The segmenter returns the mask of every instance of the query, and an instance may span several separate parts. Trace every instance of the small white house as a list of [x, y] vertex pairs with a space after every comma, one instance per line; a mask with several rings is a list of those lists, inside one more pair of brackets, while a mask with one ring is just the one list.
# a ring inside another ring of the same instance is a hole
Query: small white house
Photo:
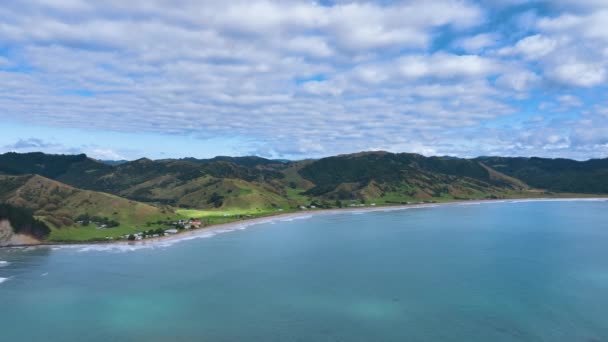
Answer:
[[170, 234], [174, 234], [178, 233], [178, 230], [176, 229], [169, 229], [165, 230], [165, 233]]

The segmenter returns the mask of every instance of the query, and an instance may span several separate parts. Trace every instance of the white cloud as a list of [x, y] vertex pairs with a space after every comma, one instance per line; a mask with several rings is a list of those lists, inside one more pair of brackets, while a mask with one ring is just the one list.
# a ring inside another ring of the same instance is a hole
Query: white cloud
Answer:
[[129, 159], [127, 158], [113, 150], [110, 149], [96, 148], [89, 151], [86, 151], [86, 154], [91, 157], [96, 159], [103, 160], [125, 160]]
[[[117, 131], [180, 134], [202, 137], [239, 136], [259, 150], [280, 154], [330, 154], [368, 148], [397, 146], [406, 150], [416, 140], [416, 150], [446, 153], [482, 152], [485, 141], [477, 134], [462, 140], [463, 133], [479, 129], [499, 118], [518, 115], [517, 101], [540, 94], [542, 102], [558, 102], [554, 92], [565, 93], [574, 87], [595, 89], [606, 81], [608, 45], [603, 24], [606, 18], [599, 3], [589, 2], [580, 7], [568, 2], [555, 3], [555, 14], [545, 19], [535, 10], [513, 16], [527, 19], [508, 21], [506, 25], [520, 25], [489, 31], [483, 23], [496, 16], [497, 8], [521, 4], [519, 0], [486, 1], [446, 0], [418, 1], [336, 1], [332, 6], [301, 0], [272, 1], [148, 0], [90, 2], [77, 0], [8, 2], [0, 8], [0, 39], [12, 49], [0, 58], [0, 118], [53, 125]], [[557, 146], [564, 141], [535, 142], [529, 150], [503, 147], [517, 145], [526, 139], [505, 133], [506, 144], [491, 142], [505, 151], [544, 151], [540, 146]], [[114, 160], [122, 153], [92, 146], [85, 151]], [[552, 136], [568, 134], [555, 128], [546, 134]], [[535, 125], [551, 125], [549, 119]], [[554, 108], [541, 108], [539, 115]], [[574, 108], [583, 112], [585, 104]]]
[[402, 75], [409, 78], [435, 77], [440, 78], [467, 77], [482, 77], [500, 72], [501, 67], [499, 63], [493, 60], [475, 55], [457, 55], [440, 53], [429, 56], [424, 56], [420, 55], [403, 57], [399, 62], [399, 69]]
[[571, 95], [566, 94], [568, 95], [562, 95], [557, 97], [557, 99], [562, 106], [567, 107], [579, 107], [583, 105], [583, 103], [578, 97]]
[[565, 63], [554, 66], [548, 73], [551, 77], [560, 82], [577, 86], [586, 87], [590, 87], [602, 84], [606, 81], [606, 66], [602, 64], [578, 62], [579, 61], [565, 61]]
[[455, 45], [461, 48], [470, 53], [476, 53], [487, 48], [492, 47], [498, 44], [500, 38], [498, 34], [494, 33], [482, 33], [477, 35], [458, 40]]
[[514, 70], [506, 73], [500, 76], [497, 80], [497, 84], [507, 88], [509, 88], [519, 92], [523, 92], [529, 90], [540, 82], [540, 78], [536, 73], [525, 70]]
[[557, 42], [550, 38], [538, 34], [531, 36], [527, 37], [517, 42], [514, 47], [503, 48], [500, 52], [502, 54], [522, 54], [525, 58], [534, 60], [546, 56], [551, 53], [555, 50], [557, 46]]

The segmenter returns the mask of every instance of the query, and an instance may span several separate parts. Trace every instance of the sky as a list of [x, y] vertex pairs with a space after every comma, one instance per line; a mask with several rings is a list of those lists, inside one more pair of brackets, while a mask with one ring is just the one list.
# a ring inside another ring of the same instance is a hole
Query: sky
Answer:
[[169, 158], [256, 155], [273, 158], [302, 159], [371, 150], [471, 157], [486, 155], [560, 157], [583, 160], [608, 156], [608, 0], [558, 0], [548, 1], [496, 0], [355, 1], [165, 0], [5, 0], [0, 10], [0, 152], [84, 153], [99, 159]]

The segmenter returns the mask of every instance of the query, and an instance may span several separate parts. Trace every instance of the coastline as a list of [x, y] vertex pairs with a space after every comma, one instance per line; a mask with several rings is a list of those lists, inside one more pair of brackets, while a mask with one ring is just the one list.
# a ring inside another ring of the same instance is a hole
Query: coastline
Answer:
[[469, 205], [499, 203], [562, 201], [608, 201], [608, 196], [596, 196], [589, 197], [541, 197], [537, 198], [531, 197], [523, 198], [468, 200], [459, 200], [431, 203], [423, 203], [358, 207], [323, 209], [312, 209], [282, 213], [278, 212], [265, 216], [226, 223], [218, 224], [180, 232], [176, 234], [137, 241], [97, 241], [73, 242], [46, 242], [34, 244], [29, 244], [5, 246], [0, 246], [0, 249], [7, 248], [67, 247], [105, 246], [114, 247], [123, 246], [144, 247], [148, 245], [159, 245], [163, 243], [172, 243], [199, 238], [203, 238], [223, 232], [246, 228], [253, 225], [268, 223], [278, 220], [290, 220], [318, 215], [333, 215], [343, 213], [363, 213], [404, 210], [415, 208], [430, 208], [454, 205]]

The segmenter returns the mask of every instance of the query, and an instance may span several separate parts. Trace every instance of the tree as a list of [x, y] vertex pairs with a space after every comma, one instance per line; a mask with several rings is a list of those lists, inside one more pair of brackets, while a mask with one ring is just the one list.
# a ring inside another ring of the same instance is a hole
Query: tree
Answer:
[[207, 202], [209, 204], [213, 204], [214, 206], [214, 207], [218, 208], [222, 206], [224, 197], [220, 195], [216, 192], [213, 192], [211, 196]]
[[130, 241], [134, 241], [136, 239], [135, 235], [131, 234], [128, 236], [128, 240]]
[[46, 238], [50, 235], [51, 229], [43, 222], [38, 220], [34, 217], [33, 212], [29, 209], [17, 207], [7, 204], [0, 204], [0, 220], [7, 219], [10, 223], [15, 233], [30, 235], [41, 240]]

